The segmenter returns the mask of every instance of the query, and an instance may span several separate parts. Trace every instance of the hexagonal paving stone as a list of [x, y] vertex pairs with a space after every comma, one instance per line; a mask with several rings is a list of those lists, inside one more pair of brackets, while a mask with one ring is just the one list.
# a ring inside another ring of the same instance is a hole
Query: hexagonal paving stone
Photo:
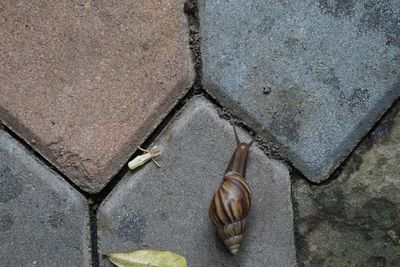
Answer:
[[0, 266], [89, 266], [90, 258], [89, 242], [88, 207], [86, 200], [58, 175], [33, 157], [26, 149], [4, 131], [0, 129], [0, 259]]
[[390, 112], [389, 116], [373, 130], [371, 134], [352, 155], [343, 172], [338, 178], [322, 186], [312, 185], [301, 180], [296, 181], [293, 185], [293, 194], [297, 209], [296, 223], [298, 230], [299, 266], [400, 266], [400, 111], [400, 102], [398, 102], [397, 112]]
[[214, 96], [257, 130], [262, 131], [280, 143], [295, 166], [312, 181], [319, 182], [327, 178], [396, 98], [400, 96], [400, 1], [393, 0], [331, 1], [324, 0], [306, 1], [266, 1], [262, 0], [244, 1], [226, 1], [200, 0], [201, 45], [203, 73], [203, 85]]
[[[98, 229], [100, 253], [131, 250], [145, 246], [170, 250], [180, 253], [188, 259], [188, 266], [296, 266], [296, 260], [294, 244], [292, 208], [290, 197], [290, 180], [288, 170], [283, 164], [267, 158], [263, 152], [255, 146], [250, 151], [246, 178], [252, 189], [252, 206], [248, 220], [248, 227], [238, 255], [232, 257], [215, 233], [215, 229], [208, 217], [208, 206], [212, 196], [219, 186], [235, 145], [232, 127], [227, 121], [220, 119], [210, 103], [201, 98], [194, 98], [184, 109], [177, 119], [168, 126], [154, 143], [161, 148], [162, 153], [158, 160], [162, 168], [157, 167], [151, 162], [137, 171], [128, 173], [99, 207], [98, 216]], [[101, 258], [101, 266], [112, 266], [105, 259]], [[245, 141], [250, 138], [240, 131], [241, 139]]]
[[0, 102], [0, 119], [28, 142], [66, 175], [85, 190], [92, 192], [98, 192], [120, 168], [191, 85], [194, 74], [188, 42], [188, 24], [183, 9], [184, 0], [174, 1], [143, 0], [139, 1], [90, 1], [86, 0], [34, 2], [27, 0], [15, 1], [3, 1], [0, 5]]

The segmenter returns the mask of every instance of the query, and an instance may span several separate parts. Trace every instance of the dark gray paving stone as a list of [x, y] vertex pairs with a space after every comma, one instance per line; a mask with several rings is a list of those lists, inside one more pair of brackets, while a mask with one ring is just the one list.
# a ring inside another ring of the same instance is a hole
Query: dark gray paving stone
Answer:
[[[153, 145], [157, 144], [163, 150], [159, 162], [162, 167], [158, 168], [151, 162], [137, 171], [128, 173], [99, 207], [98, 216], [98, 229], [100, 253], [115, 251], [125, 251], [145, 247], [160, 248], [178, 252], [187, 258], [189, 266], [296, 266], [296, 260], [294, 244], [292, 208], [290, 197], [290, 180], [287, 168], [282, 164], [274, 160], [268, 159], [262, 151], [254, 146], [250, 151], [247, 173], [247, 179], [253, 191], [253, 201], [244, 240], [237, 256], [231, 256], [217, 236], [215, 230], [208, 217], [208, 206], [213, 194], [217, 189], [221, 181], [235, 144], [232, 126], [226, 121], [219, 118], [216, 111], [210, 104], [201, 98], [194, 98], [184, 109], [177, 119], [167, 127]], [[101, 266], [111, 266], [107, 261], [101, 258]], [[240, 131], [240, 135], [244, 141], [250, 139]]]
[[[244, 1], [214, 1], [200, 0], [201, 44], [203, 73], [202, 77], [205, 88], [215, 97], [252, 126], [280, 143], [295, 166], [314, 182], [319, 182], [327, 178], [396, 98], [400, 96], [400, 1], [394, 0], [328, 1], [324, 0], [292, 1], [266, 1], [262, 0]], [[267, 83], [271, 86], [271, 93], [264, 94], [263, 89]]]
[[0, 129], [0, 256], [0, 266], [89, 266], [90, 262], [88, 214], [88, 206], [84, 198], [59, 176], [37, 160], [21, 145], [4, 131]]
[[[398, 111], [397, 116], [391, 116], [373, 130], [371, 134], [352, 155], [341, 175], [336, 179], [324, 185], [311, 185], [302, 180], [296, 181], [293, 186], [293, 194], [296, 205], [296, 224], [298, 231], [298, 257], [300, 266], [400, 266], [400, 144], [400, 115]], [[400, 111], [400, 101], [397, 106]]]

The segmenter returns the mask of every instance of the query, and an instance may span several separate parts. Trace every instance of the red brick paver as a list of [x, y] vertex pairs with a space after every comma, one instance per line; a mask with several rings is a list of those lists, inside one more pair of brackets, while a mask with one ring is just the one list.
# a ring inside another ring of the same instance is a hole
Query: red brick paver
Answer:
[[141, 143], [192, 84], [194, 73], [188, 42], [188, 25], [183, 10], [183, 0], [142, 0], [138, 1], [124, 0], [36, 1], [21, 0], [0, 2], [0, 119], [17, 133], [85, 191], [98, 192], [120, 168], [137, 147]]

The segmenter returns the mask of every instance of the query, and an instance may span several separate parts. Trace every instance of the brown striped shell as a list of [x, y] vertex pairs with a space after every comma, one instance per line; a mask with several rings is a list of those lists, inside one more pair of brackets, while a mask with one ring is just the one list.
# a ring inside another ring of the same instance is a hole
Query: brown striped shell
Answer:
[[251, 191], [246, 181], [239, 175], [233, 172], [228, 172], [225, 176], [222, 184], [212, 199], [209, 209], [209, 215], [213, 223], [217, 228], [217, 232], [231, 253], [236, 254], [239, 250], [240, 243], [245, 227], [245, 223], [247, 215], [250, 209], [251, 201]]
[[253, 142], [247, 143], [240, 142], [235, 127], [234, 130], [236, 141], [236, 148], [231, 158], [222, 183], [212, 199], [209, 208], [209, 216], [213, 224], [216, 226], [218, 235], [220, 236], [226, 246], [232, 254], [237, 254], [246, 224], [246, 218], [249, 212], [251, 204], [251, 192], [249, 186], [244, 177], [246, 168], [246, 164], [249, 150]]

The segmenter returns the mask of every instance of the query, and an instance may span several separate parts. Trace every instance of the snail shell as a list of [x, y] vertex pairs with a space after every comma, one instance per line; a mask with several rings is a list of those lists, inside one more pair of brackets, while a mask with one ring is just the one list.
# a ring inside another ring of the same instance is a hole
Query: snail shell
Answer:
[[213, 224], [216, 226], [218, 234], [226, 246], [233, 255], [238, 253], [246, 223], [246, 218], [249, 212], [251, 204], [251, 192], [248, 184], [244, 178], [248, 153], [249, 149], [253, 142], [247, 144], [239, 141], [235, 127], [234, 129], [237, 146], [233, 154], [227, 169], [222, 183], [212, 199], [209, 208], [209, 216]]

